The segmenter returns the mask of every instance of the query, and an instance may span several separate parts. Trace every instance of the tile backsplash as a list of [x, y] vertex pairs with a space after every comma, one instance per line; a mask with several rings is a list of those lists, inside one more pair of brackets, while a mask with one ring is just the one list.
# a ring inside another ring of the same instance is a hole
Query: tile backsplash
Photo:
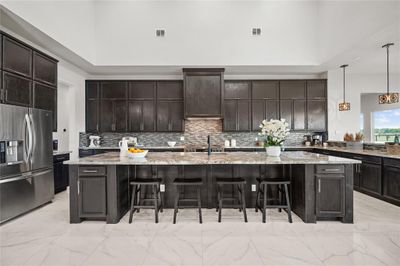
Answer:
[[[243, 146], [254, 146], [258, 137], [259, 139], [258, 132], [222, 132], [222, 120], [197, 119], [193, 120], [185, 120], [185, 132], [175, 133], [164, 133], [160, 132], [154, 133], [101, 133], [96, 135], [101, 136], [101, 146], [106, 147], [117, 147], [119, 141], [126, 136], [138, 137], [138, 143], [147, 146], [167, 146], [167, 141], [177, 141], [177, 146], [190, 145], [207, 145], [207, 135], [211, 135], [211, 142], [215, 145], [223, 145], [225, 140], [235, 139], [238, 147]], [[306, 132], [299, 133], [291, 133], [285, 142], [285, 145], [300, 145]], [[85, 133], [80, 133], [80, 147], [86, 147], [89, 143], [88, 136], [97, 134]], [[184, 141], [179, 140], [183, 135]]]

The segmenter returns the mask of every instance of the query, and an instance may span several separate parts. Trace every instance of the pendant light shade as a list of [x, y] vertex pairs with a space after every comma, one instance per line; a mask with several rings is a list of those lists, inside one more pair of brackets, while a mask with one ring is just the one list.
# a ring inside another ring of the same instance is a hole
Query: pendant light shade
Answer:
[[346, 64], [341, 66], [340, 66], [343, 70], [343, 102], [341, 103], [339, 103], [339, 111], [346, 111], [350, 110], [350, 103], [348, 102], [346, 102], [345, 97], [345, 69], [348, 65]]
[[386, 57], [387, 63], [387, 90], [385, 94], [383, 94], [379, 95], [379, 104], [388, 104], [395, 103], [399, 102], [399, 93], [390, 93], [389, 88], [389, 47], [395, 44], [393, 43], [388, 43], [384, 45], [383, 44], [382, 48], [386, 48], [387, 58]]

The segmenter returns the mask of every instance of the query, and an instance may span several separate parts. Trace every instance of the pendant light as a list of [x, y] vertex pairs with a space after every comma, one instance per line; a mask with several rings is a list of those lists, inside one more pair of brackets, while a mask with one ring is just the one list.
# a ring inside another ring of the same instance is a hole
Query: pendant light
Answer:
[[389, 47], [395, 44], [393, 43], [388, 43], [384, 45], [383, 44], [382, 48], [386, 48], [387, 56], [386, 60], [387, 62], [387, 92], [384, 94], [379, 95], [379, 104], [388, 104], [395, 103], [399, 102], [399, 93], [390, 93], [389, 90]]
[[346, 111], [350, 110], [350, 103], [348, 102], [346, 102], [345, 97], [345, 69], [348, 65], [347, 64], [339, 66], [343, 69], [343, 102], [341, 103], [339, 103], [339, 111]]

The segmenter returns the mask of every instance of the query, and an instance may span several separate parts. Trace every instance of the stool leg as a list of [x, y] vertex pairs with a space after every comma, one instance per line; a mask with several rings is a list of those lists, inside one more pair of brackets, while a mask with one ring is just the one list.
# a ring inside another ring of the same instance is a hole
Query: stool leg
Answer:
[[260, 188], [260, 184], [258, 184], [256, 196], [256, 203], [255, 212], [258, 212], [258, 210], [260, 206], [260, 195], [261, 197]]
[[220, 187], [219, 186], [218, 184], [218, 200], [219, 198], [218, 206], [219, 204], [218, 211], [218, 220], [219, 224], [221, 222], [221, 218], [222, 204], [222, 195], [223, 195]]
[[237, 185], [238, 194], [238, 198], [239, 212], [243, 211], [242, 210], [242, 200], [241, 202], [242, 196], [241, 185]]
[[[136, 187], [135, 185], [136, 197], [137, 195], [136, 204], [139, 205], [140, 205], [141, 189], [141, 185], [137, 185]], [[140, 212], [140, 208], [137, 208], [136, 211], [137, 212], [139, 213]]]
[[217, 197], [216, 208], [216, 212], [218, 212], [219, 206], [220, 194], [219, 190], [219, 186], [217, 183]]
[[131, 198], [131, 204], [130, 208], [129, 223], [133, 222], [132, 221], [134, 208], [135, 203], [136, 191], [136, 185], [133, 185], [132, 193]]
[[160, 211], [162, 214], [163, 210], [163, 198], [161, 194], [160, 187], [160, 183], [158, 186], [158, 195], [160, 202]]
[[175, 197], [174, 208], [173, 224], [177, 223], [176, 222], [176, 216], [178, 212], [178, 201], [179, 203], [180, 190], [178, 184], [176, 187], [177, 187], [177, 193]]
[[197, 197], [198, 205], [199, 219], [199, 223], [202, 224], [202, 218], [201, 203], [201, 187], [198, 187], [197, 190]]
[[155, 210], [155, 223], [158, 223], [158, 210], [159, 212], [158, 205], [158, 198], [157, 185], [153, 185], [153, 195]]
[[[278, 185], [278, 193], [279, 203], [281, 206], [283, 202], [282, 197], [282, 185]], [[278, 208], [278, 211], [280, 212], [283, 210], [280, 208]]]
[[243, 212], [244, 216], [244, 219], [246, 223], [248, 222], [246, 210], [245, 194], [244, 191], [244, 184], [241, 184], [241, 192], [242, 190], [241, 194], [242, 200], [241, 198]]
[[266, 221], [266, 213], [267, 197], [267, 186], [265, 183], [263, 186], [264, 195], [263, 202], [263, 206], [262, 221], [264, 224]]
[[291, 209], [289, 197], [289, 193], [288, 189], [287, 184], [284, 184], [285, 190], [286, 199], [287, 203], [288, 213], [288, 217], [289, 223], [292, 223]]

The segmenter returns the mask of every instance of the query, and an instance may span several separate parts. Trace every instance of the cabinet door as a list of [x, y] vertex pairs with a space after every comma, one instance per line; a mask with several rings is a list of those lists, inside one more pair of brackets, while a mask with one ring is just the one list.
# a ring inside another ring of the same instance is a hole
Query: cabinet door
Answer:
[[308, 130], [322, 131], [326, 131], [326, 100], [308, 100], [307, 103], [307, 122]]
[[142, 131], [143, 132], [151, 132], [155, 131], [156, 123], [155, 109], [155, 105], [154, 101], [129, 101], [129, 131], [138, 132]]
[[157, 102], [157, 131], [166, 132], [170, 131], [170, 113], [169, 102]]
[[250, 131], [250, 101], [248, 100], [238, 100], [237, 103], [237, 131]]
[[266, 118], [265, 115], [265, 100], [252, 100], [252, 130], [254, 131], [258, 131], [260, 130], [259, 126], [264, 119]]
[[326, 86], [326, 80], [310, 80], [308, 81], [307, 82], [307, 99], [325, 99], [327, 95]]
[[126, 99], [127, 93], [127, 83], [124, 81], [103, 81], [100, 83], [101, 93], [101, 98], [104, 99]]
[[224, 90], [224, 98], [227, 99], [250, 99], [251, 95], [250, 94], [250, 82], [244, 81], [225, 81]]
[[365, 191], [379, 195], [381, 194], [381, 165], [379, 164], [375, 164], [363, 162], [361, 165], [361, 172], [360, 176], [361, 180], [361, 189]]
[[33, 106], [32, 105], [31, 100], [32, 99], [31, 95], [32, 89], [32, 82], [28, 79], [20, 76], [5, 72], [3, 72], [3, 77], [2, 82], [3, 80], [4, 96], [4, 102], [9, 104], [18, 105], [29, 107]]
[[292, 130], [293, 128], [293, 101], [291, 100], [281, 100], [280, 103], [280, 118], [285, 120], [289, 125], [289, 129]]
[[99, 101], [97, 100], [87, 100], [86, 103], [86, 132], [98, 132], [99, 130]]
[[388, 198], [397, 202], [398, 203], [400, 203], [400, 165], [396, 167], [385, 165], [384, 168], [384, 179], [383, 177], [384, 182], [383, 193], [384, 197]]
[[323, 176], [318, 176], [317, 179], [316, 204], [316, 213], [317, 217], [340, 217], [344, 216], [345, 192], [345, 177], [340, 175], [325, 175]]
[[114, 126], [114, 131], [117, 132], [126, 132], [127, 130], [127, 104], [126, 100], [114, 100], [113, 102], [113, 106]]
[[225, 100], [224, 105], [224, 118], [223, 123], [224, 127], [224, 131], [236, 131], [237, 129], [237, 105], [236, 100]]
[[283, 99], [305, 99], [306, 97], [306, 81], [302, 80], [288, 80], [284, 81], [280, 81], [280, 98]]
[[106, 177], [98, 177], [92, 176], [90, 177], [79, 177], [79, 212], [81, 218], [88, 217], [105, 217], [107, 213], [106, 210]]
[[86, 99], [99, 99], [99, 82], [95, 81], [87, 81], [86, 84]]
[[253, 81], [252, 84], [252, 98], [255, 99], [279, 99], [279, 81]]
[[54, 192], [57, 193], [61, 191], [63, 186], [62, 174], [63, 168], [63, 164], [62, 162], [58, 162], [53, 164], [54, 180]]
[[100, 127], [100, 132], [112, 132], [114, 127], [113, 110], [113, 101], [109, 100], [101, 100], [100, 103], [99, 121]]
[[2, 64], [3, 70], [9, 71], [23, 75], [27, 77], [32, 77], [32, 49], [17, 41], [6, 36], [3, 36], [3, 66]]
[[182, 101], [179, 101], [175, 102], [170, 102], [170, 131], [175, 132], [180, 132], [184, 131], [184, 122], [183, 107], [183, 103]]
[[138, 132], [142, 130], [142, 101], [129, 101], [128, 106], [128, 113], [129, 111], [128, 117], [128, 121], [129, 131], [136, 132]]
[[302, 100], [294, 100], [293, 103], [293, 130], [305, 130], [306, 128], [305, 122], [306, 116], [306, 101]]
[[142, 131], [149, 132], [155, 132], [156, 122], [155, 101], [143, 101], [143, 116], [142, 121], [143, 127]]
[[34, 108], [37, 108], [52, 111], [53, 113], [53, 131], [57, 131], [57, 89], [54, 87], [35, 82], [34, 81], [33, 104]]
[[152, 99], [156, 98], [156, 82], [152, 81], [130, 81], [129, 84], [129, 98], [132, 99], [138, 99], [136, 100], [143, 99]]
[[49, 84], [53, 86], [57, 86], [57, 61], [54, 60], [42, 54], [35, 51], [34, 53], [33, 51], [33, 76], [35, 80]]
[[266, 100], [265, 103], [265, 119], [269, 120], [272, 119], [279, 119], [279, 101], [275, 100]]
[[172, 100], [173, 99], [178, 99], [182, 100], [183, 98], [183, 81], [179, 80], [180, 81], [157, 81], [157, 99], [168, 99]]

